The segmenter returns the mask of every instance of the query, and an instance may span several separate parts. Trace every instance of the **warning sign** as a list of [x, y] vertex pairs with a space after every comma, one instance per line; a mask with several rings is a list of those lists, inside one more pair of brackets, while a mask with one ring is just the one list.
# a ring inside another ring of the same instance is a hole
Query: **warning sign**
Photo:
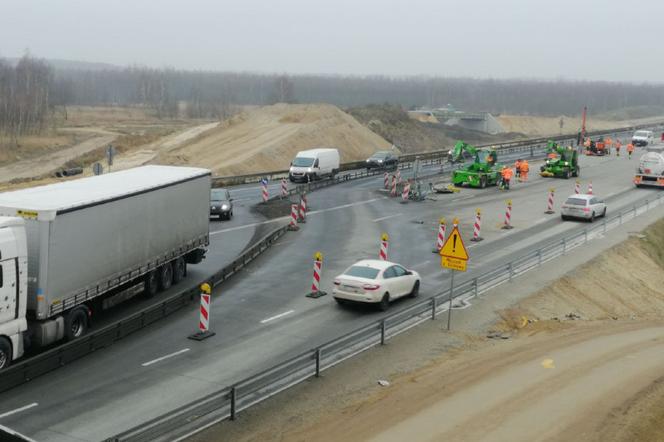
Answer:
[[448, 268], [457, 271], [461, 271], [465, 272], [467, 269], [467, 261], [443, 256], [441, 259], [441, 267]]
[[444, 257], [455, 258], [461, 260], [468, 260], [469, 256], [466, 249], [457, 226], [454, 228], [441, 249], [440, 250], [439, 254]]

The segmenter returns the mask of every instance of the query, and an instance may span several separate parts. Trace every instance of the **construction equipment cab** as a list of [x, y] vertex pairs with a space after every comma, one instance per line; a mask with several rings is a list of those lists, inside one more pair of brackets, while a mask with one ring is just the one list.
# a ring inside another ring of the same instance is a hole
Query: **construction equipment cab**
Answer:
[[319, 148], [298, 152], [291, 164], [289, 171], [289, 180], [292, 182], [307, 182], [327, 177], [333, 177], [339, 172], [340, 164], [340, 157], [337, 149], [329, 148]]
[[577, 150], [571, 147], [565, 147], [549, 140], [547, 151], [547, 157], [544, 164], [540, 167], [540, 175], [544, 177], [559, 177], [563, 178], [580, 177], [580, 169]]
[[638, 130], [633, 134], [632, 139], [632, 144], [636, 146], [643, 146], [652, 145], [654, 142], [654, 136], [652, 131], [646, 130]]

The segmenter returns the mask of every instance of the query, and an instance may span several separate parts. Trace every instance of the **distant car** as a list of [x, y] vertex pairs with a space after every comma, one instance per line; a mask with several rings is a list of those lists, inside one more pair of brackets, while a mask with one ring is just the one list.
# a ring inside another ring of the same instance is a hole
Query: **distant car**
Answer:
[[334, 279], [333, 297], [340, 304], [351, 302], [376, 304], [383, 311], [387, 309], [391, 301], [406, 296], [414, 297], [418, 295], [421, 282], [421, 278], [418, 273], [393, 262], [378, 260], [361, 260], [351, 266]]
[[373, 168], [382, 169], [395, 169], [398, 165], [398, 157], [391, 152], [387, 151], [380, 151], [375, 153], [370, 157], [366, 161], [366, 168], [369, 170]]
[[210, 206], [210, 217], [217, 216], [221, 219], [225, 219], [230, 220], [233, 215], [233, 200], [228, 189], [220, 188], [211, 189]]
[[638, 130], [633, 134], [632, 139], [632, 144], [636, 146], [643, 146], [652, 145], [654, 142], [654, 135], [652, 131], [646, 130]]
[[607, 207], [604, 201], [595, 195], [587, 194], [576, 194], [568, 197], [562, 206], [561, 213], [561, 219], [566, 220], [572, 218], [584, 219], [593, 222], [598, 217], [604, 217], [607, 211]]

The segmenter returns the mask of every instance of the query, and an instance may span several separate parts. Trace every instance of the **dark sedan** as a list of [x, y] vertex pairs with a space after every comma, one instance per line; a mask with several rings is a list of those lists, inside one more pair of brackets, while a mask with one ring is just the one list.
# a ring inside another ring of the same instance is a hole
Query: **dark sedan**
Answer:
[[377, 168], [380, 169], [395, 169], [398, 165], [398, 157], [391, 152], [387, 151], [381, 151], [374, 153], [371, 157], [366, 160], [366, 165], [367, 169]]
[[233, 200], [230, 195], [230, 192], [226, 189], [220, 188], [211, 189], [210, 206], [210, 217], [217, 216], [221, 219], [225, 219], [230, 220], [233, 215]]

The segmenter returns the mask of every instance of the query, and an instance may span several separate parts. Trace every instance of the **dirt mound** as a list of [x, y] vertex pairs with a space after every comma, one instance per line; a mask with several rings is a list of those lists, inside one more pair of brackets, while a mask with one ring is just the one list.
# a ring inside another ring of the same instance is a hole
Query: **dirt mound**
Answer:
[[365, 159], [376, 151], [390, 148], [390, 143], [361, 125], [358, 121], [335, 106], [323, 104], [292, 105], [284, 104], [277, 104], [243, 112], [213, 130], [181, 147], [159, 155], [155, 162], [171, 164], [180, 164], [184, 163], [209, 168], [219, 175], [233, 175], [286, 169], [297, 151], [317, 147], [335, 147], [339, 149], [342, 162]]
[[[529, 136], [551, 136], [563, 134], [576, 134], [581, 128], [581, 116], [572, 117], [564, 116], [549, 117], [537, 116], [509, 115], [505, 114], [496, 117], [500, 123], [507, 132], [517, 132], [525, 134]], [[595, 117], [589, 114], [585, 128], [589, 131], [612, 129], [618, 127], [661, 121], [663, 117], [633, 118], [619, 119]], [[563, 118], [563, 128], [560, 127], [560, 119]]]

